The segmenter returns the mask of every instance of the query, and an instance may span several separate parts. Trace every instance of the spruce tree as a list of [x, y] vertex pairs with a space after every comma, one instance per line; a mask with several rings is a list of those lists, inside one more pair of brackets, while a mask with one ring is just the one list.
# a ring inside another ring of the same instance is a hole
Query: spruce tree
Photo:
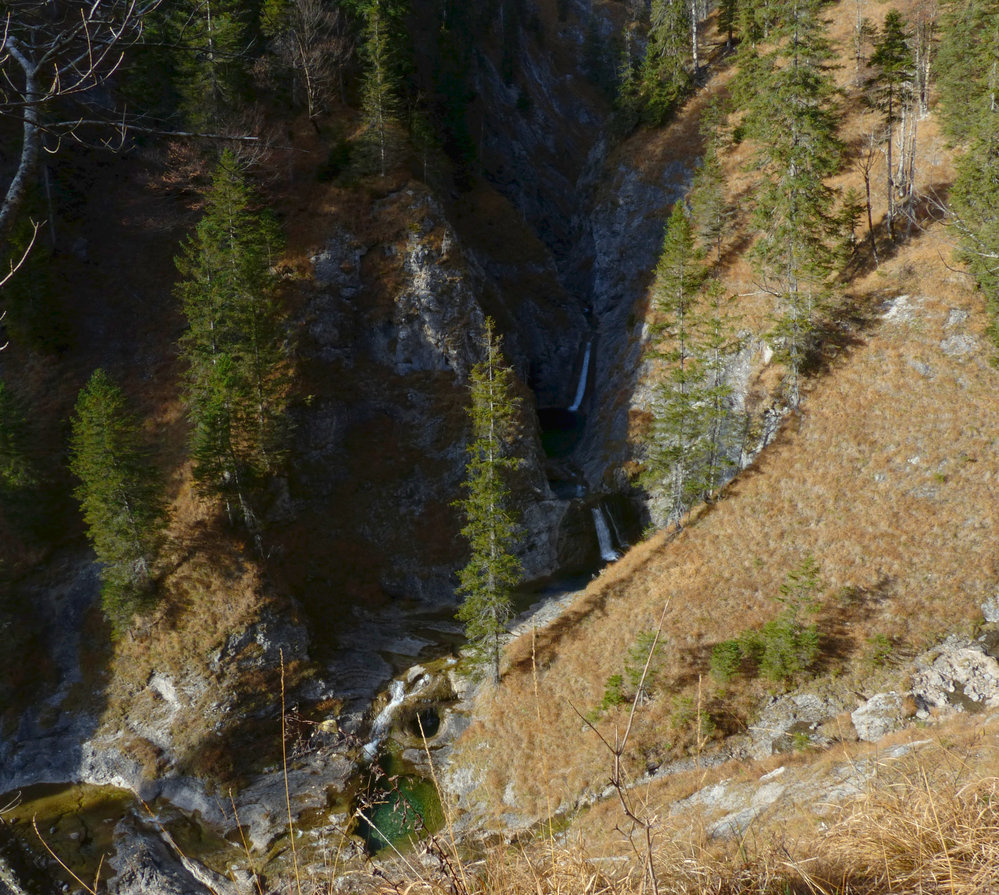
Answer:
[[972, 0], [953, 0], [945, 17], [938, 64], [941, 107], [948, 132], [964, 151], [957, 164], [957, 176], [950, 192], [951, 221], [960, 238], [960, 253], [984, 294], [990, 315], [989, 332], [994, 344], [999, 347], [999, 177], [999, 8]]
[[650, 25], [646, 50], [640, 73], [643, 114], [647, 123], [654, 125], [662, 124], [686, 95], [692, 84], [691, 61], [691, 18], [687, 0], [652, 0]]
[[643, 481], [659, 505], [664, 521], [679, 528], [683, 517], [704, 489], [697, 475], [697, 449], [706, 434], [701, 408], [704, 374], [701, 361], [696, 352], [696, 306], [698, 294], [704, 280], [704, 268], [694, 244], [693, 232], [682, 202], [674, 205], [666, 227], [653, 293], [653, 307], [657, 318], [651, 330], [657, 346], [649, 353], [661, 366], [661, 373], [654, 387], [652, 406], [653, 419], [647, 442]]
[[739, 11], [739, 0], [719, 0], [718, 7], [718, 11], [717, 28], [719, 33], [724, 33], [726, 37], [726, 49], [731, 49], [734, 43], [734, 37]]
[[101, 566], [103, 608], [117, 635], [126, 630], [134, 614], [146, 605], [152, 593], [151, 567], [157, 552], [165, 517], [160, 481], [141, 438], [138, 420], [129, 412], [122, 392], [105, 371], [97, 369], [79, 395], [72, 420], [70, 448], [70, 470], [81, 481], [74, 493], [79, 501], [90, 541]]
[[365, 12], [366, 19], [363, 51], [364, 67], [362, 107], [366, 128], [364, 141], [369, 153], [376, 161], [377, 170], [384, 177], [393, 158], [397, 137], [396, 131], [399, 125], [401, 104], [401, 85], [398, 77], [389, 12], [385, 0], [371, 0]]
[[632, 127], [636, 123], [641, 106], [640, 91], [641, 87], [633, 56], [632, 49], [633, 40], [631, 28], [629, 24], [623, 30], [623, 36], [617, 68], [617, 88], [615, 96], [615, 107], [624, 119], [626, 128]]
[[465, 632], [476, 666], [491, 664], [494, 682], [499, 682], [501, 637], [512, 614], [512, 591], [521, 579], [520, 564], [513, 552], [518, 539], [517, 521], [510, 505], [509, 473], [520, 465], [520, 460], [509, 454], [517, 433], [520, 401], [514, 393], [512, 370], [505, 364], [493, 321], [487, 318], [482, 343], [485, 358], [473, 367], [470, 378], [472, 439], [467, 449], [466, 477], [463, 484], [467, 495], [458, 502], [466, 520], [462, 533], [469, 543], [472, 556], [459, 574], [459, 593], [463, 598], [457, 616], [465, 625]]
[[903, 19], [895, 9], [886, 14], [882, 31], [876, 38], [870, 64], [875, 72], [867, 83], [873, 106], [881, 112], [883, 128], [882, 142], [885, 148], [886, 164], [887, 215], [886, 220], [889, 239], [894, 240], [898, 198], [908, 194], [907, 140], [904, 131], [900, 135], [897, 161], [894, 153], [895, 131], [906, 118], [912, 115], [915, 96], [915, 58], [909, 43]]
[[279, 244], [277, 229], [270, 217], [260, 211], [230, 152], [221, 158], [208, 197], [205, 214], [175, 262], [183, 278], [176, 288], [189, 326], [180, 343], [188, 368], [185, 399], [192, 427], [191, 444], [195, 479], [203, 493], [222, 497], [231, 521], [241, 520], [261, 549], [257, 498], [281, 462], [286, 429], [283, 367], [287, 353], [283, 319], [275, 298], [276, 279], [272, 270]]
[[0, 380], [0, 496], [5, 502], [13, 495], [23, 491], [35, 483], [28, 435], [27, 412], [24, 404], [6, 383]]
[[704, 377], [701, 411], [704, 434], [703, 447], [697, 460], [700, 470], [698, 478], [701, 490], [700, 497], [705, 500], [713, 499], [724, 482], [728, 480], [738, 465], [732, 450], [733, 433], [743, 429], [732, 408], [733, 390], [727, 379], [729, 358], [739, 349], [739, 341], [734, 334], [734, 325], [737, 319], [733, 311], [735, 297], [725, 291], [718, 279], [710, 279], [702, 291], [701, 302], [702, 306], [699, 348]]
[[703, 117], [702, 132], [705, 138], [705, 151], [689, 192], [692, 221], [697, 238], [703, 246], [711, 252], [715, 263], [720, 260], [723, 243], [731, 214], [731, 210], [725, 198], [726, 179], [719, 157], [721, 110], [713, 105], [706, 110]]
[[180, 112], [187, 126], [196, 130], [210, 130], [215, 128], [239, 99], [247, 78], [250, 48], [252, 43], [245, 5], [237, 0], [177, 0], [162, 4], [153, 23], [156, 41], [170, 48], [172, 55], [173, 80], [179, 99]]
[[834, 209], [836, 195], [824, 180], [838, 170], [842, 148], [836, 137], [835, 89], [827, 69], [831, 52], [824, 36], [818, 0], [787, 0], [769, 32], [773, 47], [748, 66], [758, 88], [750, 100], [744, 124], [746, 133], [756, 141], [755, 164], [762, 173], [754, 217], [761, 234], [751, 254], [763, 289], [775, 297], [777, 308], [773, 332], [779, 357], [787, 366], [786, 395], [793, 409], [799, 405], [801, 371], [812, 344], [815, 323], [828, 291], [828, 282], [837, 265], [841, 223]]

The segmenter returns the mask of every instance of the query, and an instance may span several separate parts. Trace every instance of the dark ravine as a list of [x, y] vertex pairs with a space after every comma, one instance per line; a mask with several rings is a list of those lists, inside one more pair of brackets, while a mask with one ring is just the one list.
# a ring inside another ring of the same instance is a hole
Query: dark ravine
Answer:
[[[314, 279], [300, 322], [307, 364], [321, 389], [299, 412], [293, 474], [270, 522], [283, 536], [284, 564], [307, 569], [295, 586], [310, 628], [280, 643], [318, 661], [325, 671], [295, 698], [305, 703], [334, 696], [345, 703], [335, 725], [291, 769], [294, 814], [317, 843], [323, 825], [345, 827], [362, 757], [357, 748], [386, 699], [377, 695], [394, 676], [405, 680], [409, 695], [387, 732], [417, 771], [421, 763], [410, 729], [414, 715], [436, 716], [440, 759], [468, 719], [451, 709], [465, 688], [440, 661], [461, 643], [453, 617], [453, 572], [459, 560], [449, 508], [463, 474], [464, 380], [478, 356], [474, 337], [487, 313], [497, 317], [508, 354], [534, 405], [521, 448], [530, 461], [516, 491], [526, 529], [522, 565], [544, 599], [556, 599], [558, 575], [588, 573], [601, 564], [594, 510], [606, 520], [613, 550], [621, 550], [642, 528], [642, 510], [619, 471], [626, 454], [627, 409], [641, 358], [632, 313], [658, 250], [662, 213], [682, 187], [688, 172], [678, 168], [650, 180], [624, 163], [609, 162], [608, 105], [576, 66], [560, 71], [557, 60], [579, 60], [588, 4], [575, 0], [542, 47], [536, 34], [519, 25], [516, 89], [505, 83], [495, 60], [481, 52], [472, 74], [483, 113], [478, 150], [486, 190], [496, 192], [512, 241], [532, 248], [525, 258], [481, 232], [461, 195], [439, 197], [414, 184], [374, 202], [372, 219], [414, 222], [397, 242], [365, 239], [339, 221], [312, 260]], [[201, 782], [180, 775], [154, 780], [115, 744], [116, 731], [98, 731], [100, 707], [63, 712], [54, 726], [28, 712], [18, 732], [0, 738], [4, 791], [39, 782], [112, 784], [161, 801], [164, 813], [195, 818], [216, 833], [233, 833], [233, 820]], [[247, 780], [236, 801], [255, 847], [264, 855], [278, 851], [286, 820], [268, 804], [281, 805], [282, 775], [273, 770]], [[69, 636], [96, 593], [95, 569], [85, 562], [68, 593], [66, 613], [53, 615], [64, 689], [78, 679], [78, 660]], [[119, 858], [119, 880], [143, 880], [141, 854], [154, 864], [171, 864], [173, 851], [143, 817], [124, 818], [121, 829], [135, 832], [136, 848]], [[157, 884], [178, 892], [203, 892], [186, 867], [173, 866]], [[384, 268], [399, 276], [400, 286], [389, 302], [372, 301], [372, 277]], [[384, 443], [385, 456], [356, 462], [359, 442]], [[333, 515], [324, 531], [303, 534], [295, 518], [320, 519]], [[168, 712], [146, 730], [169, 743]], [[161, 704], [169, 703], [170, 681], [149, 681]], [[430, 667], [432, 694], [417, 687], [420, 664]], [[331, 544], [342, 548], [327, 561], [316, 557]], [[439, 524], [440, 544], [424, 539]], [[369, 476], [383, 462], [382, 480]], [[138, 847], [151, 835], [160, 845]]]

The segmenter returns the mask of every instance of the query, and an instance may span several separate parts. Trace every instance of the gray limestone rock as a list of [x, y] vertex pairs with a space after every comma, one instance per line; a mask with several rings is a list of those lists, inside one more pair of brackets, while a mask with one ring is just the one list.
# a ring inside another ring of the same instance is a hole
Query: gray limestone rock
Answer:
[[902, 722], [902, 698], [896, 691], [875, 694], [861, 706], [851, 713], [851, 719], [859, 739], [868, 742], [874, 742], [901, 726]]
[[[109, 884], [109, 894], [114, 895], [208, 895], [238, 895], [235, 885], [202, 867], [196, 874], [192, 872], [194, 861], [184, 861], [156, 834], [147, 830], [129, 816], [118, 824], [114, 832], [115, 855], [108, 860], [115, 873]], [[199, 875], [206, 881], [198, 880]]]
[[947, 337], [941, 341], [940, 347], [944, 354], [953, 358], [962, 358], [977, 352], [978, 346], [976, 341], [973, 336], [966, 334], [955, 334]]
[[801, 736], [806, 736], [811, 743], [828, 741], [817, 731], [823, 722], [836, 715], [840, 707], [826, 699], [809, 693], [799, 693], [774, 698], [765, 708], [756, 723], [750, 726], [752, 741], [749, 752], [752, 757], [761, 758], [795, 748]]
[[999, 707], [999, 661], [989, 655], [983, 642], [971, 642], [964, 638], [950, 636], [938, 647], [917, 658], [915, 673], [912, 680], [912, 692], [916, 699], [929, 707], [953, 709], [972, 712]]

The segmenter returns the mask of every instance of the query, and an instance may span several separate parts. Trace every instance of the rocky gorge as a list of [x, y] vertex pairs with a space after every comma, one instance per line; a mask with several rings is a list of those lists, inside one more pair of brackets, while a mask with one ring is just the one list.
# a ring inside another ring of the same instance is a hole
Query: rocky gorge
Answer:
[[[616, 799], [591, 734], [620, 723], [625, 660], [654, 628], [660, 605], [672, 606], [661, 682], [636, 703], [643, 737], [627, 760], [635, 792], [676, 785], [662, 814], [715, 840], [742, 841], [772, 816], [824, 823], [879, 776], [880, 763], [922, 756], [954, 720], [993, 730], [999, 705], [998, 614], [988, 563], [971, 561], [992, 518], [980, 498], [993, 479], [988, 420], [955, 423], [936, 409], [983, 405], [986, 366], [978, 301], [900, 245], [882, 268], [858, 269], [863, 286], [836, 283], [845, 311], [826, 325], [813, 404], [791, 413], [779, 398], [779, 371], [758, 285], [738, 259], [728, 274], [748, 313], [725, 369], [733, 413], [743, 422], [728, 443], [735, 481], [674, 531], [641, 540], [663, 517], [634, 481], [642, 455], [635, 438], [650, 410], [649, 293], [668, 209], [687, 191], [703, 147], [697, 124], [709, 96], [724, 92], [713, 71], [668, 128], [620, 130], [610, 100], [580, 64], [587, 39], [620, 31], [627, 4], [564, 0], [523, 4], [533, 14], [502, 21], [467, 58], [468, 126], [478, 149], [466, 183], [435, 173], [317, 183], [313, 171], [292, 176], [280, 212], [291, 239], [278, 271], [291, 316], [296, 387], [287, 473], [269, 486], [264, 557], [213, 528], [194, 498], [188, 468], [176, 458], [185, 423], [175, 395], [155, 394], [157, 426], [171, 462], [172, 533], [180, 533], [162, 579], [172, 600], [119, 642], [99, 622], [99, 570], [72, 531], [19, 586], [18, 600], [33, 608], [28, 655], [38, 659], [38, 681], [0, 714], [0, 894], [69, 890], [59, 860], [89, 884], [106, 855], [100, 886], [117, 895], [279, 892], [301, 877], [347, 891], [369, 891], [382, 867], [431, 870], [421, 849], [391, 857], [444, 823], [472, 853], [490, 843], [529, 844], [541, 826], [603, 818]], [[523, 407], [513, 494], [524, 533], [516, 553], [524, 573], [502, 687], [474, 683], [461, 673], [463, 634], [454, 617], [456, 573], [465, 554], [455, 502], [464, 474], [469, 370], [479, 360], [484, 319], [495, 318]], [[765, 616], [788, 571], [810, 550], [824, 563], [822, 661], [814, 680], [715, 686], [709, 677], [712, 647]], [[176, 353], [152, 340], [119, 348], [143, 357], [143, 388], [162, 390], [176, 372]], [[416, 74], [433, 70], [430, 3], [416, 29]], [[176, 309], [151, 309], [150, 317], [175, 332]], [[111, 306], [96, 312], [88, 333], [110, 328]], [[745, 154], [730, 163], [743, 176]]]

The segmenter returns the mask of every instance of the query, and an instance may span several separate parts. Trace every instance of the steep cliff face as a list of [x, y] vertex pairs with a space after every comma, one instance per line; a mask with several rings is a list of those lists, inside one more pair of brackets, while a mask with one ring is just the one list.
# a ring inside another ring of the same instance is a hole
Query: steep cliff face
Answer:
[[[453, 599], [453, 572], [463, 553], [452, 501], [459, 496], [464, 460], [466, 376], [479, 355], [477, 340], [485, 315], [497, 318], [506, 354], [524, 385], [526, 431], [519, 449], [528, 463], [516, 489], [527, 532], [521, 558], [529, 581], [595, 560], [597, 547], [588, 508], [575, 497], [586, 480], [602, 488], [605, 466], [622, 460], [626, 412], [616, 418], [617, 454], [607, 451], [602, 425], [586, 426], [580, 463], [571, 450], [554, 460], [543, 452], [536, 409], [570, 407], [580, 384], [584, 352], [589, 343], [596, 359], [583, 383], [587, 407], [596, 407], [608, 391], [621, 395], [636, 357], [626, 329], [659, 236], [658, 213], [674, 194], [682, 169], [637, 173], [622, 161], [612, 163], [622, 183], [598, 188], [607, 172], [607, 100], [580, 69], [581, 51], [591, 14], [585, 4], [503, 4], [480, 24], [483, 42], [469, 56], [462, 74], [475, 91], [464, 122], [476, 139], [480, 181], [439, 201], [422, 187], [409, 186], [375, 201], [357, 220], [335, 223], [325, 244], [312, 257], [314, 280], [302, 319], [308, 334], [303, 350], [313, 396], [300, 415], [298, 454], [291, 489], [295, 518], [315, 520], [294, 526], [284, 542], [307, 602], [327, 605], [333, 589], [342, 589], [349, 605], [377, 607], [388, 599], [443, 603]], [[604, 7], [594, 7], [595, 23], [608, 28]], [[600, 383], [601, 398], [592, 399], [592, 384]]]
[[[387, 600], [439, 604], [453, 603], [453, 572], [463, 553], [460, 516], [454, 507], [464, 475], [469, 370], [481, 358], [481, 335], [486, 314], [521, 324], [507, 331], [505, 351], [523, 381], [531, 376], [529, 340], [539, 341], [529, 320], [558, 317], [558, 309], [542, 303], [538, 293], [510, 296], [467, 249], [439, 203], [422, 187], [411, 186], [383, 198], [351, 232], [339, 227], [312, 258], [313, 280], [301, 319], [306, 335], [301, 348], [311, 393], [299, 414], [297, 443], [290, 486], [290, 523], [282, 542], [287, 553], [282, 563], [298, 581], [305, 602], [320, 610], [345, 602], [352, 607], [376, 608]], [[517, 452], [526, 460], [515, 487], [529, 533], [520, 557], [528, 579], [544, 578], [566, 562], [569, 547], [558, 532], [569, 507], [553, 495], [546, 482], [532, 394], [522, 385], [525, 427]]]

